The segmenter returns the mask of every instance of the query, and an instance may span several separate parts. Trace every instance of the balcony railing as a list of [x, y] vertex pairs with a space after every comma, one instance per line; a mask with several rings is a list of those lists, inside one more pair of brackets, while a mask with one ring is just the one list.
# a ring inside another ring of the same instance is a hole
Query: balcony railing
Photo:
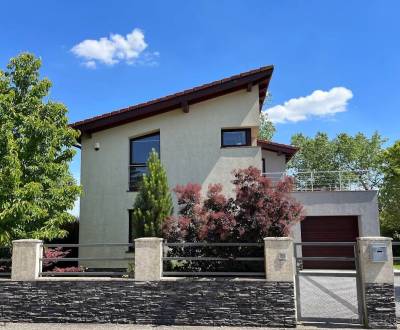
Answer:
[[264, 173], [263, 175], [271, 180], [275, 183], [287, 176], [292, 178], [294, 184], [293, 191], [352, 191], [369, 190], [371, 189], [368, 177], [369, 172], [362, 170], [360, 171], [314, 171], [290, 173], [291, 172], [274, 172]]

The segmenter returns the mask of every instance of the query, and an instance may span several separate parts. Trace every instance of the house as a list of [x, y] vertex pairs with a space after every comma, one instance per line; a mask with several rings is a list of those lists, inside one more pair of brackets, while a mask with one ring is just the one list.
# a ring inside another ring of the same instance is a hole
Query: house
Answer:
[[[150, 150], [154, 148], [159, 152], [161, 160], [166, 169], [170, 186], [192, 182], [200, 183], [205, 190], [210, 183], [222, 183], [227, 194], [231, 193], [232, 169], [254, 166], [265, 172], [281, 173], [285, 171], [287, 162], [298, 150], [293, 146], [258, 140], [259, 116], [273, 71], [273, 66], [266, 66], [164, 97], [74, 123], [72, 127], [80, 131], [81, 163], [81, 182], [84, 190], [80, 205], [80, 242], [126, 242], [133, 240], [130, 213], [140, 177], [146, 170], [146, 161]], [[301, 241], [302, 236], [308, 240], [353, 240], [358, 236], [379, 235], [376, 192], [366, 191], [339, 191], [304, 191], [294, 192], [294, 196], [305, 205], [308, 216], [303, 225], [296, 228], [293, 234], [296, 240]], [[126, 249], [109, 249], [102, 250], [102, 255], [113, 253], [125, 254]]]

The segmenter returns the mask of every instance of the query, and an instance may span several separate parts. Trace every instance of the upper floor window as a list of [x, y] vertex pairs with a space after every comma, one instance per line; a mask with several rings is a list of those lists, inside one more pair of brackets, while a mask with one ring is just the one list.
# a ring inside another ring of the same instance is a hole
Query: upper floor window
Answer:
[[244, 146], [250, 146], [251, 144], [251, 131], [248, 127], [243, 129], [223, 129], [221, 132], [221, 146], [223, 147]]
[[141, 179], [144, 173], [147, 173], [147, 167], [146, 163], [150, 154], [153, 148], [160, 155], [160, 133], [156, 133], [136, 138], [130, 139], [130, 155], [129, 178], [129, 190], [137, 190]]

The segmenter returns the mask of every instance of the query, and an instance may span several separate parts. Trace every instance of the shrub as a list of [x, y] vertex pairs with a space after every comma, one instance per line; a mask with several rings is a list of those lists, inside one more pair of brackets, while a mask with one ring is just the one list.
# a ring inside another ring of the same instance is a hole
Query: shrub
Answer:
[[[43, 270], [45, 271], [60, 272], [81, 272], [85, 270], [81, 267], [67, 265], [70, 263], [68, 262], [62, 262], [62, 264], [66, 266], [62, 267], [56, 266], [57, 264], [57, 260], [43, 260]], [[64, 250], [60, 247], [56, 247], [58, 248], [47, 248], [43, 250], [43, 258], [64, 258], [70, 254], [72, 250]], [[73, 263], [77, 263], [75, 262], [70, 262]]]
[[174, 190], [177, 196], [179, 208], [179, 215], [169, 217], [165, 222], [163, 230], [164, 236], [168, 241], [209, 242], [262, 242], [263, 238], [269, 236], [287, 236], [293, 226], [304, 218], [302, 205], [289, 196], [292, 189], [292, 180], [287, 177], [274, 185], [268, 178], [262, 176], [260, 170], [254, 167], [233, 171], [234, 197], [228, 199], [222, 192], [222, 186], [218, 184], [209, 185], [204, 201], [200, 196], [201, 185], [190, 183], [185, 186], [177, 186]]
[[[163, 229], [164, 237], [170, 242], [263, 242], [263, 238], [269, 236], [279, 237], [288, 235], [292, 227], [304, 218], [302, 205], [293, 199], [289, 194], [292, 190], [292, 182], [290, 178], [285, 178], [274, 185], [269, 179], [262, 176], [260, 171], [253, 167], [233, 171], [234, 197], [228, 198], [222, 193], [223, 187], [219, 184], [211, 184], [203, 201], [201, 197], [201, 185], [190, 183], [184, 186], [177, 186], [174, 190], [177, 196], [179, 208], [179, 216], [171, 216], [165, 221]], [[171, 270], [192, 271], [262, 271], [264, 262], [241, 262], [235, 261], [235, 257], [263, 257], [263, 247], [241, 247], [175, 247], [169, 250], [169, 256], [212, 257], [226, 257], [228, 261], [198, 261], [169, 263], [166, 267]]]

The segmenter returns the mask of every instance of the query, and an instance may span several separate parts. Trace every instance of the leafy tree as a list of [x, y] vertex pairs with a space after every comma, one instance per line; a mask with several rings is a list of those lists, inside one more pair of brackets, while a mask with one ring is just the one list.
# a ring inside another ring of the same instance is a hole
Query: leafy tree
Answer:
[[305, 136], [302, 134], [294, 134], [291, 139], [291, 144], [300, 148], [288, 165], [291, 168], [299, 172], [306, 171], [329, 171], [338, 170], [338, 164], [336, 158], [336, 147], [334, 141], [330, 140], [326, 133], [318, 132], [314, 138]]
[[240, 242], [262, 242], [263, 238], [269, 236], [287, 236], [294, 225], [303, 219], [303, 207], [289, 195], [292, 190], [292, 181], [287, 177], [274, 185], [271, 180], [262, 175], [259, 169], [252, 167], [233, 171], [234, 178], [232, 182], [234, 186], [235, 196], [231, 198], [225, 197], [222, 193], [222, 188], [220, 184], [210, 185], [206, 197], [203, 202], [200, 196], [201, 185], [189, 183], [185, 186], [177, 186], [174, 190], [177, 195], [180, 208], [178, 216], [169, 217], [166, 221], [164, 227], [164, 236], [170, 241], [196, 241], [219, 242], [223, 241]]
[[147, 162], [148, 174], [144, 175], [141, 182], [139, 192], [134, 203], [133, 217], [135, 233], [136, 236], [153, 237], [161, 237], [163, 221], [172, 214], [173, 208], [171, 195], [168, 184], [166, 171], [162, 165], [157, 152], [153, 149]]
[[[289, 195], [293, 186], [289, 177], [274, 185], [268, 178], [263, 177], [257, 168], [251, 167], [232, 172], [234, 176], [235, 196], [228, 199], [222, 192], [222, 186], [218, 184], [210, 185], [204, 200], [200, 196], [201, 185], [189, 183], [185, 186], [178, 186], [174, 189], [177, 195], [180, 208], [178, 216], [169, 217], [164, 223], [164, 237], [171, 242], [258, 242], [262, 243], [265, 236], [287, 236], [294, 225], [304, 218], [303, 207]], [[171, 263], [167, 263], [166, 269], [188, 271], [262, 271], [264, 262], [244, 261], [237, 261], [236, 257], [263, 257], [263, 248], [246, 246], [234, 247], [222, 247], [210, 246], [208, 247], [173, 247], [168, 252], [168, 256], [202, 257], [225, 258], [225, 261], [207, 261], [195, 260]]]
[[338, 135], [331, 141], [326, 133], [318, 132], [314, 138], [298, 134], [292, 136], [291, 143], [301, 149], [289, 163], [289, 167], [297, 172], [318, 171], [347, 171], [356, 173], [351, 179], [358, 182], [366, 190], [377, 189], [382, 181], [382, 172], [381, 168], [384, 149], [381, 147], [386, 140], [377, 133], [375, 133], [369, 138], [361, 133], [357, 133], [354, 137], [344, 133]]
[[385, 163], [383, 172], [384, 174], [384, 179], [382, 187], [380, 191], [381, 223], [382, 234], [390, 236], [399, 239], [400, 233], [400, 141], [397, 141], [385, 151], [384, 157]]
[[258, 136], [259, 139], [264, 140], [271, 140], [273, 136], [275, 133], [276, 129], [272, 121], [270, 121], [266, 112], [261, 112], [260, 115], [260, 126]]
[[39, 79], [39, 70], [42, 62], [29, 53], [24, 53], [10, 60], [6, 71], [0, 71], [0, 244], [10, 244], [11, 240], [21, 238], [43, 238], [51, 239], [65, 236], [66, 232], [62, 227], [65, 223], [74, 221], [74, 217], [66, 211], [73, 208], [74, 202], [80, 193], [80, 189], [69, 171], [69, 164], [75, 152], [74, 147], [79, 133], [68, 127], [67, 110], [63, 104], [51, 101], [47, 98], [52, 84], [48, 79]]

